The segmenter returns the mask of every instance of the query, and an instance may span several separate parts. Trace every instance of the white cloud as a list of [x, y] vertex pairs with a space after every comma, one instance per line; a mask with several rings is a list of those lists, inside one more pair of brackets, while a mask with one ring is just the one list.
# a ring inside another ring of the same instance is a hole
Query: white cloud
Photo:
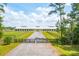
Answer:
[[71, 3], [66, 3], [66, 6], [71, 6]]
[[53, 9], [50, 7], [39, 7], [35, 9], [37, 10], [35, 11], [39, 11], [43, 13], [43, 12], [47, 12], [47, 13]]
[[25, 14], [24, 11], [15, 11], [7, 7], [5, 7], [6, 12], [6, 16], [5, 16], [3, 24], [9, 26], [35, 26], [39, 25], [40, 26], [44, 26], [55, 25], [56, 21], [57, 23], [58, 18], [56, 14], [54, 14], [50, 16], [48, 16], [48, 12], [53, 9], [49, 7], [39, 7], [34, 10], [37, 12], [28, 13], [30, 14]]

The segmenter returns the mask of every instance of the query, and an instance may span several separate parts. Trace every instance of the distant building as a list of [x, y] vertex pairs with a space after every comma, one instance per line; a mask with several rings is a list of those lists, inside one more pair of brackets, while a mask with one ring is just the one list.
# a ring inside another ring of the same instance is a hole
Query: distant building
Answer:
[[37, 26], [39, 27], [15, 27], [15, 31], [56, 31], [56, 27], [41, 27]]

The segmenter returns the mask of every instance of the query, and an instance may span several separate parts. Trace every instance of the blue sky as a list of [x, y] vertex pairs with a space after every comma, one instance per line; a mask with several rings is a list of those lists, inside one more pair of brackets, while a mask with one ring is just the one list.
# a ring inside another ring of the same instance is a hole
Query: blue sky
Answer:
[[[52, 16], [47, 16], [47, 14], [48, 14], [51, 9], [52, 11], [52, 8], [48, 6], [50, 5], [47, 3], [10, 3], [6, 6], [8, 7], [5, 7], [5, 11], [6, 11], [4, 20], [3, 24], [6, 26], [30, 26], [28, 27], [39, 26], [44, 27], [51, 26], [55, 26], [56, 23], [59, 18], [58, 17], [56, 14], [50, 15]], [[66, 12], [70, 12], [71, 11], [70, 4], [66, 4], [65, 11]]]
[[[9, 3], [8, 6], [9, 7], [14, 10], [16, 11], [20, 10], [24, 10], [26, 13], [26, 11], [31, 12], [35, 12], [34, 9], [38, 7], [49, 7], [49, 4], [47, 3]], [[66, 6], [68, 7], [65, 7], [65, 11], [69, 12], [71, 10], [70, 6]]]
[[29, 14], [31, 12], [36, 12], [34, 10], [36, 9], [34, 8], [41, 7], [48, 7], [50, 5], [47, 3], [40, 3], [42, 4], [38, 3], [12, 3], [14, 4], [11, 3], [7, 5], [9, 6], [7, 7], [9, 7], [14, 10], [16, 11], [21, 10], [25, 11], [26, 13], [28, 10]]

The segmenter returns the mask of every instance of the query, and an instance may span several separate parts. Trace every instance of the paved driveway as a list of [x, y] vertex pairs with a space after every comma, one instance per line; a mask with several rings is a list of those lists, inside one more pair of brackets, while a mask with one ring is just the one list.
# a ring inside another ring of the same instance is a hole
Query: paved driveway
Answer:
[[[21, 44], [8, 53], [7, 56], [53, 56], [57, 55], [55, 49], [53, 48], [52, 47], [50, 43], [21, 43]], [[28, 39], [42, 38], [45, 38], [42, 33], [38, 32], [34, 32]]]

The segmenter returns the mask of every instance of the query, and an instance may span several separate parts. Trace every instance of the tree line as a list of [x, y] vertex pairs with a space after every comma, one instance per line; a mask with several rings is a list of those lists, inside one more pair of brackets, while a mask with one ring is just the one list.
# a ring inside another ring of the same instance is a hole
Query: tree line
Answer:
[[[53, 8], [52, 9], [48, 14], [49, 15], [54, 14], [54, 13], [58, 15], [59, 17], [59, 19], [56, 24], [57, 28], [57, 32], [61, 33], [60, 34], [60, 38], [59, 36], [58, 40], [60, 43], [61, 44], [79, 44], [79, 3], [71, 3], [70, 6], [71, 4], [71, 9], [72, 9], [69, 13], [65, 12], [65, 8], [66, 4], [64, 3], [50, 3], [49, 6]], [[66, 14], [66, 18], [64, 17]]]

